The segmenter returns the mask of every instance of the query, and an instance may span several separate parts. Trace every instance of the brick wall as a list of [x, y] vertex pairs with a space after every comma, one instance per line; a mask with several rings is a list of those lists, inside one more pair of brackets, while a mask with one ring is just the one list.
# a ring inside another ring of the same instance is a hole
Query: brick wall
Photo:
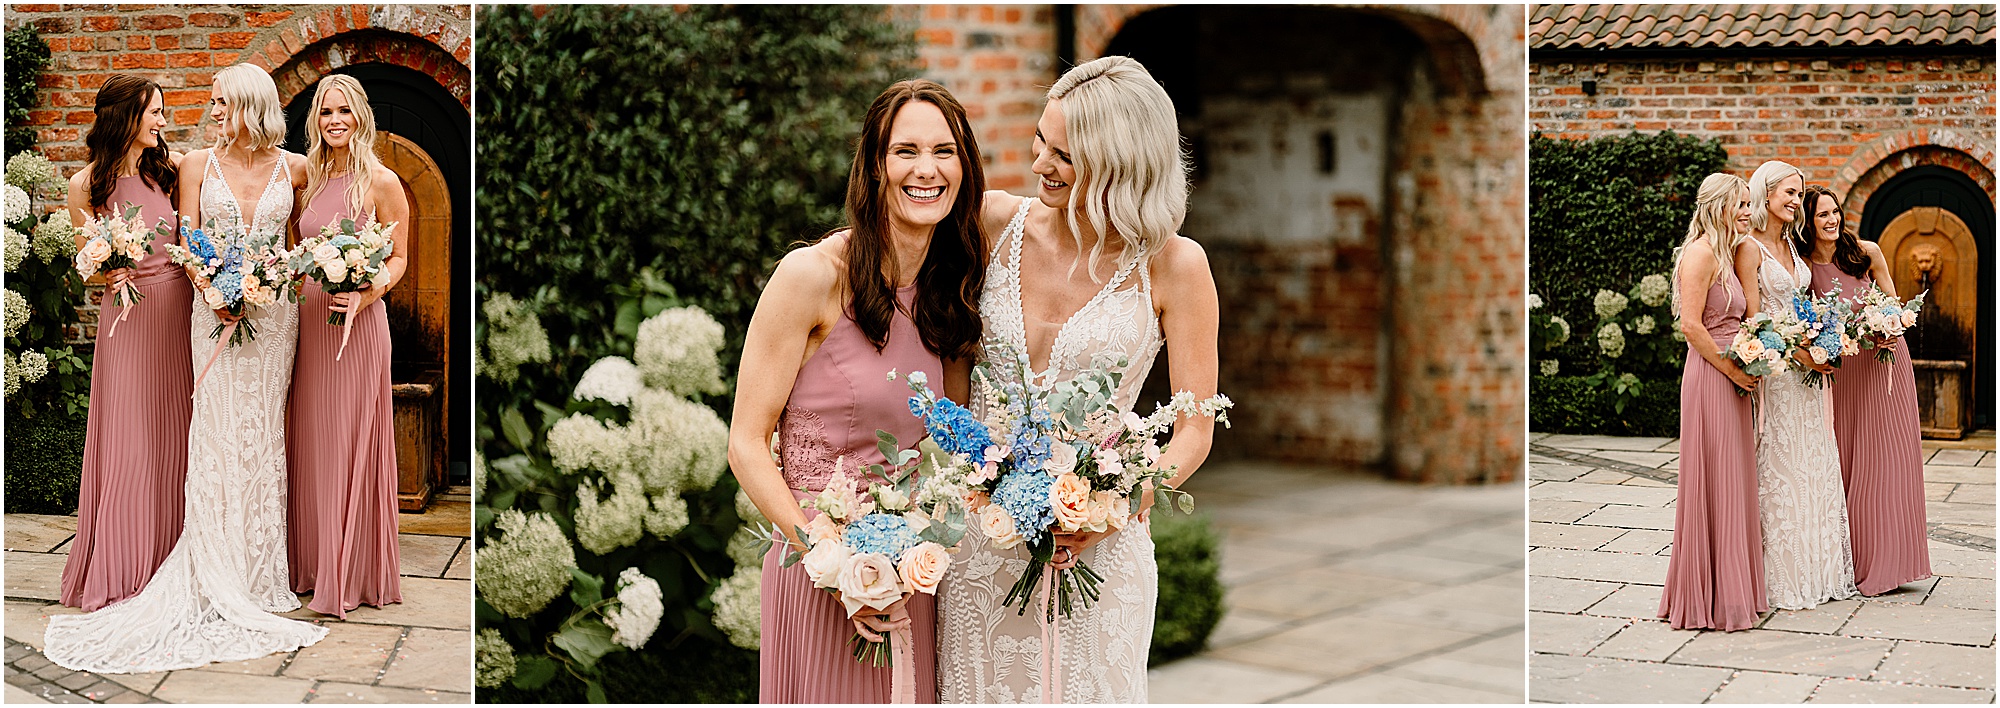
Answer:
[[[1665, 130], [1720, 139], [1731, 157], [1730, 169], [1746, 175], [1764, 160], [1785, 160], [1803, 169], [1812, 183], [1850, 185], [1889, 153], [1917, 144], [1938, 144], [1962, 151], [1983, 151], [1988, 173], [1994, 137], [1994, 61], [1990, 48], [1967, 47], [1961, 54], [1856, 57], [1829, 51], [1780, 57], [1732, 58], [1725, 55], [1656, 59], [1537, 59], [1531, 62], [1532, 105], [1528, 117], [1534, 130], [1565, 139]], [[1892, 142], [1895, 149], [1868, 154], [1872, 144]], [[1585, 95], [1582, 84], [1596, 81], [1596, 96]], [[1917, 140], [1897, 139], [1915, 132], [1928, 134]]]
[[1034, 185], [1031, 171], [1033, 130], [1041, 112], [1047, 87], [1057, 78], [1054, 9], [1047, 5], [921, 5], [896, 7], [891, 16], [911, 26], [920, 44], [918, 60], [919, 75], [945, 85], [966, 109], [984, 156], [988, 188], [1023, 193]]

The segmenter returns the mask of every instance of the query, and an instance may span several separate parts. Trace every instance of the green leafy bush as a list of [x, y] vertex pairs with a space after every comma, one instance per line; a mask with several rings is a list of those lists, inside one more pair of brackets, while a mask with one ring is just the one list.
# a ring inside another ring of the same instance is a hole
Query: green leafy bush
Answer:
[[86, 423], [82, 417], [72, 417], [61, 410], [28, 419], [12, 409], [6, 414], [5, 513], [22, 513], [64, 515], [74, 514], [77, 508]]
[[1219, 579], [1218, 538], [1206, 515], [1187, 516], [1160, 510], [1150, 516], [1158, 570], [1158, 597], [1148, 665], [1155, 665], [1199, 652], [1224, 614], [1224, 589]]
[[1619, 393], [1594, 385], [1583, 376], [1534, 376], [1530, 380], [1531, 428], [1534, 432], [1674, 437], [1679, 435], [1680, 379], [1635, 381], [1632, 387], [1631, 400], [1621, 413], [1618, 409]]
[[65, 210], [60, 208], [68, 188], [55, 167], [39, 153], [24, 150], [6, 162], [5, 185], [4, 246], [0, 246], [6, 271], [4, 385], [10, 416], [29, 418], [56, 409], [81, 420], [89, 402], [90, 364], [65, 342], [69, 327], [78, 321], [77, 307], [83, 304], [83, 282], [72, 265], [75, 231]]
[[1684, 238], [1699, 185], [1707, 175], [1725, 169], [1728, 157], [1719, 140], [1664, 133], [1636, 134], [1580, 141], [1558, 140], [1535, 134], [1530, 141], [1530, 195], [1531, 201], [1530, 290], [1543, 298], [1549, 315], [1563, 317], [1577, 331], [1556, 350], [1562, 369], [1575, 372], [1598, 371], [1602, 362], [1594, 335], [1599, 319], [1593, 309], [1594, 294], [1602, 288], [1624, 293], [1647, 275], [1670, 271], [1672, 250]]
[[37, 138], [35, 129], [28, 124], [28, 113], [36, 106], [40, 75], [51, 61], [50, 49], [32, 24], [25, 24], [6, 33], [5, 44], [6, 68], [5, 106], [6, 110], [5, 155], [8, 159], [35, 146]]

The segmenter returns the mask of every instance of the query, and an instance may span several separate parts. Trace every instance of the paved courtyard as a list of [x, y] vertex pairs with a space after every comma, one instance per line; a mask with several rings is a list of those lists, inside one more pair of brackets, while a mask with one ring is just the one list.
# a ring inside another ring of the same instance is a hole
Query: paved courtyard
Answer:
[[81, 612], [56, 603], [67, 546], [73, 540], [76, 519], [68, 516], [5, 515], [5, 703], [469, 703], [471, 686], [471, 583], [470, 498], [462, 487], [437, 499], [426, 513], [399, 516], [403, 602], [381, 609], [364, 607], [349, 612], [344, 622], [302, 608], [285, 616], [328, 625], [328, 636], [309, 648], [250, 661], [213, 664], [195, 669], [133, 675], [100, 675], [66, 670], [46, 660], [40, 650], [49, 616]]
[[1434, 487], [1387, 481], [1374, 474], [1303, 466], [1238, 462], [1206, 466], [1188, 486], [1222, 533], [1221, 566], [1228, 610], [1204, 652], [1150, 670], [1150, 699], [1162, 703], [1518, 703], [1524, 700], [1523, 550], [1522, 487], [1519, 482], [1481, 487]]
[[1674, 518], [1677, 439], [1533, 434], [1530, 438], [1530, 700], [1538, 702], [1637, 703], [1991, 703], [1995, 698], [1994, 510], [1994, 439], [1990, 431], [1956, 443], [1925, 441], [1925, 484], [1933, 577], [1881, 596], [1838, 601], [1803, 611], [1776, 611], [1752, 629], [1729, 633], [1673, 630], [1654, 617], [1668, 565]]

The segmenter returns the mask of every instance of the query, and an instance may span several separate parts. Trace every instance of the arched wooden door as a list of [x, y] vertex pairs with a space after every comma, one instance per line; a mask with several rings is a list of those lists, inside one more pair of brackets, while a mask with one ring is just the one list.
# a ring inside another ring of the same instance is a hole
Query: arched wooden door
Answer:
[[1897, 295], [1906, 298], [1927, 292], [1921, 323], [1905, 337], [1917, 358], [1920, 417], [1925, 436], [1957, 439], [1974, 425], [1974, 392], [1985, 373], [1972, 363], [1980, 361], [1979, 325], [1982, 317], [1978, 243], [1971, 228], [1953, 212], [1934, 206], [1917, 206], [1896, 215], [1881, 231], [1879, 243], [1889, 261]]
[[452, 271], [452, 204], [444, 175], [435, 161], [412, 141], [392, 133], [383, 133], [376, 152], [386, 167], [397, 174], [410, 208], [409, 260], [404, 279], [387, 299], [392, 340], [396, 343], [395, 354], [399, 472], [399, 505], [406, 511], [420, 510], [444, 484], [445, 461], [454, 427], [451, 385], [443, 372], [451, 371], [454, 361], [451, 343]]

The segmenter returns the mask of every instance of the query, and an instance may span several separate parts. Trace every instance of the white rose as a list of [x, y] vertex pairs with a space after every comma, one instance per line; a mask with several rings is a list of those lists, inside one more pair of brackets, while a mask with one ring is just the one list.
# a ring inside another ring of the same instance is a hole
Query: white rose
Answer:
[[387, 268], [385, 267], [376, 271], [371, 280], [371, 287], [378, 289], [386, 289], [390, 283], [391, 276]]
[[844, 545], [834, 540], [815, 544], [803, 557], [801, 561], [808, 576], [815, 588], [837, 588], [840, 584], [843, 570], [852, 552]]
[[830, 486], [820, 493], [813, 502], [813, 506], [824, 514], [836, 520], [849, 518], [851, 510], [848, 496], [843, 490]]
[[901, 598], [902, 594], [896, 567], [886, 555], [873, 553], [851, 555], [842, 568], [838, 587], [842, 602], [850, 617], [859, 614], [863, 608], [883, 610]]
[[996, 549], [1010, 549], [1020, 544], [1023, 540], [1016, 530], [1015, 522], [1005, 509], [997, 505], [989, 504], [980, 510], [978, 522], [982, 533]]
[[884, 485], [876, 488], [874, 495], [880, 508], [886, 511], [897, 512], [909, 509], [910, 501], [909, 496], [896, 487]]
[[339, 247], [329, 243], [321, 243], [312, 250], [313, 259], [317, 262], [323, 263], [332, 262], [342, 257]]
[[225, 302], [223, 294], [217, 289], [213, 287], [208, 287], [203, 289], [203, 296], [204, 302], [211, 310], [220, 309], [224, 306]]
[[1078, 453], [1073, 445], [1058, 443], [1052, 446], [1050, 457], [1044, 466], [1044, 470], [1051, 475], [1063, 475], [1073, 472], [1078, 461]]
[[1130, 502], [1128, 498], [1121, 497], [1110, 491], [1102, 491], [1097, 493], [1097, 498], [1107, 514], [1106, 522], [1111, 530], [1122, 530], [1129, 519]]
[[324, 272], [326, 282], [336, 284], [345, 282], [347, 279], [347, 269], [337, 261], [320, 264]]
[[897, 564], [897, 571], [903, 584], [917, 592], [935, 595], [937, 586], [949, 567], [951, 560], [946, 550], [939, 544], [927, 541], [918, 544], [905, 552]]
[[84, 252], [79, 251], [73, 258], [74, 268], [83, 278], [87, 279], [93, 276], [97, 269], [98, 264], [90, 261]]

